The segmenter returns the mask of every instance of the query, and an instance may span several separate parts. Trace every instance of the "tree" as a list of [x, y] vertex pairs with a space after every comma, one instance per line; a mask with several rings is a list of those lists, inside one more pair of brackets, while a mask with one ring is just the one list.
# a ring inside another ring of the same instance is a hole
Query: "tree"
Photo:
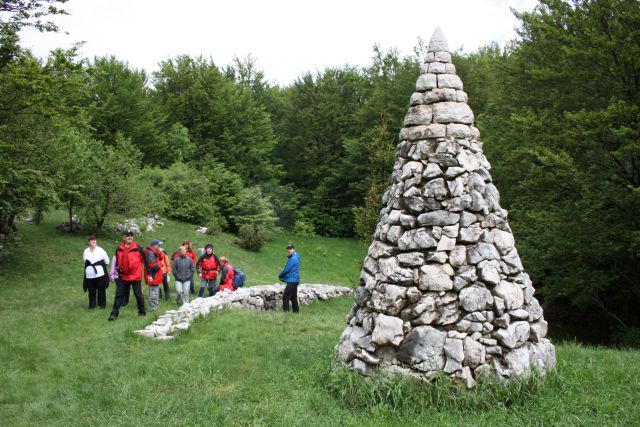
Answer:
[[149, 165], [168, 165], [167, 158], [168, 143], [162, 136], [161, 130], [164, 119], [152, 99], [147, 84], [147, 77], [144, 71], [132, 69], [125, 63], [118, 60], [113, 56], [96, 58], [88, 69], [91, 74], [90, 95], [92, 101], [90, 107], [91, 124], [94, 129], [94, 137], [108, 145], [115, 146], [117, 135], [129, 138], [135, 147], [143, 153], [143, 163]]
[[522, 23], [519, 33], [521, 37], [493, 69], [502, 84], [497, 86], [478, 121], [485, 143], [486, 152], [494, 167], [492, 173], [507, 208], [525, 265], [533, 277], [551, 319], [558, 324], [573, 325], [582, 337], [610, 336], [612, 328], [625, 332], [640, 327], [640, 319], [634, 308], [640, 300], [640, 261], [638, 249], [640, 206], [640, 174], [637, 166], [640, 162], [640, 107], [640, 5], [637, 1], [589, 0], [544, 0], [531, 12], [516, 14]]
[[241, 177], [243, 181], [250, 185], [277, 179], [280, 173], [273, 160], [273, 151], [276, 141], [268, 114], [254, 99], [252, 93], [221, 72], [215, 64], [200, 57], [179, 56], [175, 59], [162, 62], [159, 70], [154, 75], [157, 102], [161, 105], [168, 118], [168, 123], [180, 123], [188, 129], [190, 137], [197, 149], [195, 157], [191, 160], [202, 161], [205, 157], [210, 156]]
[[194, 158], [197, 148], [190, 138], [188, 129], [179, 123], [174, 123], [169, 130], [166, 137], [167, 150], [165, 155], [172, 160], [172, 163], [182, 163]]
[[51, 21], [43, 21], [43, 18], [52, 15], [63, 15], [68, 13], [63, 9], [60, 6], [67, 2], [67, 0], [2, 0], [0, 3], [0, 16], [2, 25], [6, 25], [13, 26], [19, 29], [25, 27], [31, 26], [41, 31], [57, 31], [59, 27]]
[[277, 218], [270, 200], [262, 194], [261, 190], [258, 186], [242, 189], [238, 195], [238, 201], [235, 212], [231, 217], [237, 227], [240, 238], [239, 242], [240, 246], [250, 250], [259, 250], [262, 246], [265, 240], [269, 240], [272, 236], [272, 232], [276, 229], [276, 225]]
[[87, 205], [91, 188], [95, 185], [94, 172], [91, 167], [92, 157], [86, 137], [80, 134], [76, 129], [65, 127], [60, 132], [57, 138], [51, 142], [51, 149], [55, 151], [52, 157], [52, 166], [51, 171], [54, 175], [56, 195], [67, 211], [68, 217], [68, 232], [76, 232], [77, 225], [74, 220], [75, 215], [78, 209]]
[[55, 193], [55, 142], [60, 134], [71, 126], [81, 130], [86, 124], [82, 111], [74, 105], [82, 98], [85, 75], [83, 67], [75, 58], [75, 49], [54, 51], [43, 65], [27, 51], [19, 50], [0, 70], [0, 201], [0, 234], [5, 233], [17, 216], [34, 206], [40, 214], [57, 200]]
[[378, 221], [380, 212], [382, 205], [381, 201], [383, 193], [387, 187], [389, 182], [389, 173], [393, 167], [396, 145], [393, 141], [393, 137], [389, 134], [386, 122], [382, 122], [368, 135], [369, 141], [367, 145], [367, 158], [366, 167], [369, 172], [368, 177], [368, 187], [366, 191], [365, 202], [364, 206], [360, 207], [354, 207], [355, 226], [356, 236], [367, 246], [371, 243], [373, 234]]
[[87, 215], [97, 229], [101, 229], [109, 215], [113, 213], [129, 214], [133, 212], [139, 212], [140, 207], [135, 198], [135, 188], [132, 184], [136, 183], [137, 174], [141, 167], [142, 153], [134, 146], [130, 140], [120, 135], [116, 135], [115, 145], [106, 145], [99, 141], [94, 141], [90, 147], [91, 157], [91, 170], [95, 178], [89, 191], [89, 197], [91, 202], [87, 207]]

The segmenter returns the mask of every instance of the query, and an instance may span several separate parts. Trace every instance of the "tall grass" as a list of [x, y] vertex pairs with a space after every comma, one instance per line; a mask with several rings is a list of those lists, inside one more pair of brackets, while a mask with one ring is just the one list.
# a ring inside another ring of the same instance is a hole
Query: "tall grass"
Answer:
[[[56, 234], [55, 225], [63, 220], [52, 215], [42, 226], [23, 226], [24, 239], [15, 245], [0, 273], [0, 425], [16, 426], [135, 425], [263, 425], [267, 426], [496, 425], [640, 425], [640, 359], [638, 352], [563, 344], [557, 345], [559, 368], [543, 381], [536, 377], [505, 388], [482, 386], [470, 393], [441, 379], [430, 385], [377, 377], [364, 378], [350, 372], [331, 370], [333, 350], [345, 325], [345, 317], [353, 301], [350, 297], [304, 305], [300, 316], [279, 312], [248, 312], [231, 309], [198, 321], [171, 342], [154, 342], [131, 333], [151, 322], [154, 314], [138, 320], [135, 305], [124, 308], [117, 322], [107, 322], [108, 310], [88, 311], [86, 297], [81, 288], [82, 264], [80, 259], [85, 243], [82, 237]], [[253, 283], [273, 283], [284, 261], [286, 242], [294, 239], [303, 257], [303, 280], [310, 282], [348, 284], [359, 272], [354, 259], [363, 257], [364, 251], [354, 240], [305, 238], [284, 234], [257, 254], [247, 253], [224, 240], [231, 236], [214, 236], [217, 253], [228, 255], [240, 266], [244, 267]], [[166, 238], [169, 248], [186, 238], [205, 243], [188, 224], [172, 222], [150, 237]], [[161, 301], [161, 311], [176, 308], [173, 302]], [[113, 288], [108, 289], [108, 304], [113, 303]], [[111, 251], [103, 235], [98, 243]]]

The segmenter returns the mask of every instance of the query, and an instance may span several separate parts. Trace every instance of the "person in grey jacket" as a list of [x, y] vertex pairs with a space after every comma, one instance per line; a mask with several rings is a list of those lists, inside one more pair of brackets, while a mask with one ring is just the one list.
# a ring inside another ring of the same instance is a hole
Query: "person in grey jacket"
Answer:
[[179, 248], [180, 255], [173, 260], [172, 273], [175, 279], [175, 283], [177, 296], [181, 296], [183, 304], [189, 303], [189, 298], [190, 284], [195, 271], [195, 267], [191, 258], [187, 254], [187, 249], [184, 245]]

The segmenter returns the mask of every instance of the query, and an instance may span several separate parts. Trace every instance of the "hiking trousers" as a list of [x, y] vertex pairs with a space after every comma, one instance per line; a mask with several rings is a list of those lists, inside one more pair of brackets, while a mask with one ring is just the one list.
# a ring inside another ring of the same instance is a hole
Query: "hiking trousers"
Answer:
[[291, 302], [293, 311], [295, 313], [299, 313], [299, 306], [297, 296], [297, 289], [300, 282], [287, 282], [284, 290], [283, 297], [283, 311], [289, 311], [289, 302]]
[[89, 308], [96, 308], [96, 299], [97, 301], [97, 306], [101, 308], [106, 308], [106, 290], [104, 286], [104, 277], [98, 277], [91, 279], [87, 279], [87, 286], [89, 302]]
[[219, 290], [219, 289], [216, 285], [216, 279], [201, 279], [198, 297], [203, 297], [204, 295], [205, 288], [207, 288], [209, 293], [209, 296], [212, 296], [216, 294]]
[[138, 313], [142, 315], [146, 314], [144, 297], [141, 288], [141, 281], [125, 281], [120, 279], [116, 279], [116, 293], [112, 310], [111, 315], [117, 317], [119, 314], [119, 310], [126, 300], [131, 288], [133, 289], [133, 292], [137, 302]]

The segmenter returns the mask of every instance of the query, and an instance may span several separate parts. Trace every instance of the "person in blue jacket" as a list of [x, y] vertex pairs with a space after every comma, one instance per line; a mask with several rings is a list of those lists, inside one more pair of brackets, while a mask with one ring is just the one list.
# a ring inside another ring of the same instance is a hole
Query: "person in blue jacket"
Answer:
[[297, 296], [297, 288], [300, 282], [300, 257], [296, 250], [295, 245], [291, 244], [287, 245], [288, 258], [285, 266], [278, 276], [280, 280], [285, 282], [286, 286], [283, 295], [283, 311], [289, 311], [289, 302], [291, 302], [294, 313], [299, 313], [299, 306]]

